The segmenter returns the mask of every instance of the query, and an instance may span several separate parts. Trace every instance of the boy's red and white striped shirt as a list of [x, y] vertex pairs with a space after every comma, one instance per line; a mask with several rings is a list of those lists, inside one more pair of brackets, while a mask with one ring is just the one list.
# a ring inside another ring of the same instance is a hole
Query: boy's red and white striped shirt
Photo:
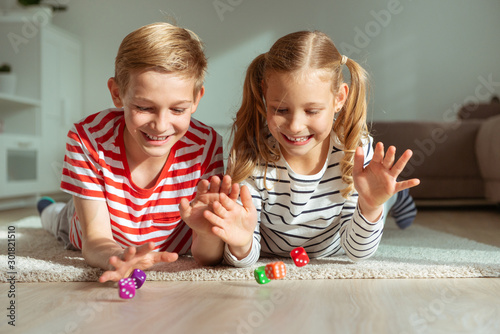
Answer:
[[[61, 185], [62, 190], [72, 195], [87, 199], [106, 201], [109, 211], [112, 231], [115, 241], [123, 247], [136, 246], [152, 241], [156, 250], [173, 252], [184, 254], [190, 250], [192, 231], [181, 219], [178, 206], [182, 197], [192, 200], [195, 196], [197, 183], [202, 179], [208, 179], [214, 175], [221, 177], [223, 173], [223, 155], [222, 138], [210, 127], [192, 118], [188, 132], [172, 148], [167, 161], [156, 184], [148, 189], [140, 188], [133, 183], [126, 159], [123, 135], [125, 126], [123, 109], [109, 109], [89, 116], [73, 126], [68, 135]], [[82, 245], [80, 225], [76, 213], [70, 223], [70, 240], [75, 247], [81, 249]]]

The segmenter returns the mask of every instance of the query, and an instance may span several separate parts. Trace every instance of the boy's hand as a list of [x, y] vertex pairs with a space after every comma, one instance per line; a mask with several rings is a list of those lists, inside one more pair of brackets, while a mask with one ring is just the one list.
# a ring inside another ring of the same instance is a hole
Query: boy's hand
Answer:
[[228, 196], [223, 193], [220, 194], [220, 201], [213, 202], [213, 212], [205, 211], [204, 214], [205, 218], [213, 224], [212, 232], [219, 237], [226, 243], [227, 243], [232, 254], [238, 258], [241, 259], [247, 256], [251, 249], [253, 238], [253, 234], [257, 221], [257, 212], [252, 200], [248, 187], [243, 186], [240, 193], [242, 204], [241, 206], [236, 202], [237, 194], [232, 194], [240, 191], [234, 187], [231, 195], [236, 195], [236, 199], [234, 196]]
[[363, 149], [358, 147], [354, 156], [353, 179], [355, 188], [359, 195], [359, 202], [360, 208], [367, 219], [371, 219], [365, 213], [369, 214], [376, 211], [380, 212], [382, 205], [393, 195], [402, 190], [416, 186], [421, 182], [417, 178], [399, 182], [396, 181], [398, 176], [402, 172], [412, 155], [412, 150], [406, 150], [397, 162], [395, 162], [396, 147], [390, 146], [384, 156], [384, 146], [380, 141], [376, 146], [372, 160], [366, 168], [363, 168], [364, 158]]
[[103, 283], [107, 281], [118, 281], [123, 278], [129, 277], [133, 270], [138, 269], [144, 270], [149, 268], [155, 264], [161, 262], [173, 262], [177, 260], [179, 254], [166, 252], [152, 252], [154, 245], [153, 241], [148, 243], [137, 247], [130, 247], [125, 249], [121, 257], [115, 256], [110, 257], [109, 264], [113, 266], [115, 270], [109, 270], [104, 272], [99, 279], [99, 282]]

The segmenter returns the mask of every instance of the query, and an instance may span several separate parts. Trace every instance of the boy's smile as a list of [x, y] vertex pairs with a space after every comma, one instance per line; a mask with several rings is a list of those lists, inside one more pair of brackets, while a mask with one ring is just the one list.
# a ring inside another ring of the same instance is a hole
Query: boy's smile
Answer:
[[190, 126], [191, 114], [195, 112], [200, 99], [203, 94], [203, 88], [195, 99], [194, 92], [195, 79], [182, 78], [174, 74], [151, 70], [131, 71], [128, 87], [122, 97], [121, 93], [114, 101], [116, 107], [124, 107], [125, 123], [124, 141], [130, 164], [135, 165], [147, 160], [158, 159], [165, 161], [175, 143], [184, 136]]

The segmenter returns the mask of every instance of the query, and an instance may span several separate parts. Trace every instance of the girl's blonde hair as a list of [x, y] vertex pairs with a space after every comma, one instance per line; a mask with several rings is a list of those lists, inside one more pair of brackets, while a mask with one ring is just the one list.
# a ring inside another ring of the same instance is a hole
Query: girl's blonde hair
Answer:
[[120, 92], [124, 93], [128, 87], [131, 70], [146, 70], [150, 69], [170, 73], [175, 73], [184, 78], [192, 78], [196, 79], [194, 95], [196, 97], [198, 93], [202, 88], [207, 66], [207, 60], [203, 51], [203, 45], [199, 37], [192, 31], [167, 23], [154, 23], [142, 27], [128, 34], [123, 40], [119, 48], [115, 61], [115, 79], [120, 88]]
[[[267, 169], [268, 165], [277, 162], [280, 158], [279, 148], [272, 146], [268, 139], [270, 135], [267, 129], [266, 114], [266, 108], [264, 98], [264, 83], [271, 72], [286, 73], [296, 73], [303, 69], [320, 70], [328, 75], [332, 83], [332, 92], [336, 95], [344, 81], [342, 73], [342, 57], [330, 38], [324, 33], [317, 31], [299, 31], [285, 36], [276, 41], [269, 51], [256, 57], [247, 69], [246, 76], [244, 83], [242, 104], [236, 115], [231, 134], [233, 141], [228, 171], [234, 182], [239, 183], [251, 175], [257, 166], [263, 166]], [[343, 146], [344, 157], [340, 163], [343, 182], [347, 184], [346, 188], [341, 191], [342, 196], [347, 197], [353, 192], [354, 188], [352, 175], [354, 155], [356, 149], [368, 135], [366, 120], [367, 98], [367, 74], [361, 66], [351, 59], [347, 59], [346, 64], [350, 72], [350, 85], [348, 98], [334, 122], [333, 129]]]

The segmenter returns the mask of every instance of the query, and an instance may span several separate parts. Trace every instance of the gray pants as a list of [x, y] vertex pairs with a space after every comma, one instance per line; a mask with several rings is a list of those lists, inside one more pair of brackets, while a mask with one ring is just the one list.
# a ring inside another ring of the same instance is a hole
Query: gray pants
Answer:
[[58, 202], [50, 205], [45, 208], [42, 212], [41, 216], [41, 220], [43, 228], [51, 233], [60, 241], [64, 243], [66, 249], [73, 250], [78, 250], [71, 243], [69, 238], [70, 222], [74, 214], [75, 210], [73, 199], [70, 199], [67, 204]]

